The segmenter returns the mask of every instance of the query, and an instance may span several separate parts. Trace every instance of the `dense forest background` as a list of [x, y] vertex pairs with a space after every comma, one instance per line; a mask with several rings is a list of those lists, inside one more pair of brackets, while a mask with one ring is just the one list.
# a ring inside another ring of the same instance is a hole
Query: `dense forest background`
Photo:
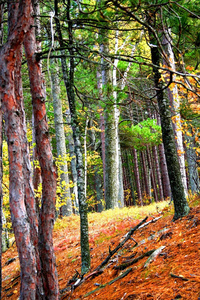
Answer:
[[161, 0], [149, 1], [102, 1], [66, 1], [42, 2], [37, 0], [11, 2], [0, 3], [0, 19], [1, 23], [0, 36], [1, 50], [0, 66], [0, 97], [1, 166], [0, 170], [2, 215], [1, 220], [3, 250], [8, 246], [10, 232], [14, 231], [21, 267], [21, 299], [57, 299], [59, 293], [52, 237], [53, 224], [56, 218], [76, 214], [80, 214], [82, 273], [86, 273], [90, 267], [90, 257], [87, 212], [101, 212], [106, 209], [121, 208], [125, 206], [141, 206], [164, 200], [173, 201], [175, 210], [174, 221], [188, 214], [189, 208], [187, 199], [191, 194], [199, 193], [199, 165], [200, 161], [199, 134], [200, 119], [199, 110], [200, 19], [198, 1], [165, 1]]

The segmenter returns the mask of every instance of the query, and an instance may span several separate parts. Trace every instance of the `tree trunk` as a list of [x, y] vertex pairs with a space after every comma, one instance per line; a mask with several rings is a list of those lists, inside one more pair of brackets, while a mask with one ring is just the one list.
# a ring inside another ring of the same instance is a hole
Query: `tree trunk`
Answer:
[[[176, 139], [175, 142], [176, 142], [179, 164], [180, 164], [180, 168], [182, 181], [184, 188], [185, 195], [187, 195], [187, 181], [185, 165], [185, 159], [184, 152], [185, 154], [183, 143], [183, 138], [181, 121], [180, 110], [180, 103], [177, 84], [174, 84], [174, 86], [172, 89], [168, 87], [167, 89], [169, 101], [171, 106], [171, 110], [173, 122], [172, 123]], [[166, 54], [168, 58], [169, 63], [168, 67], [173, 71], [176, 71], [174, 55], [171, 44], [171, 38], [169, 35], [170, 29], [168, 29], [168, 32], [164, 31], [163, 39], [162, 44]], [[166, 81], [166, 85], [170, 78], [170, 73], [169, 71], [165, 79]], [[166, 65], [168, 65], [164, 58], [163, 62], [165, 66]], [[173, 79], [175, 82], [176, 78], [176, 77], [173, 73]]]
[[73, 191], [74, 203], [73, 201], [74, 207], [74, 212], [77, 213], [78, 213], [79, 208], [78, 199], [78, 194], [77, 177], [76, 158], [75, 153], [73, 135], [73, 133], [71, 125], [71, 120], [70, 111], [68, 110], [66, 110], [65, 114], [67, 123], [70, 128], [70, 132], [67, 133], [66, 137], [68, 141], [68, 147], [71, 160], [70, 164], [71, 166], [71, 172], [73, 184]]
[[112, 96], [111, 78], [109, 73], [110, 69], [110, 64], [102, 57], [109, 52], [108, 45], [107, 31], [101, 30], [100, 36], [101, 40], [100, 47], [100, 51], [102, 55], [101, 63], [102, 69], [102, 87], [105, 92], [103, 96], [104, 102], [105, 100], [106, 106], [104, 111], [105, 137], [105, 185], [104, 190], [105, 188], [105, 195], [106, 209], [110, 209], [112, 208], [119, 207], [118, 195], [119, 187], [118, 162], [118, 147], [116, 143], [118, 139], [116, 127], [117, 126], [116, 119], [116, 112], [115, 105], [110, 101]]
[[192, 130], [189, 130], [189, 133], [184, 135], [187, 142], [186, 147], [187, 160], [188, 164], [189, 183], [189, 187], [192, 193], [192, 194], [200, 192], [200, 188], [199, 175], [198, 175], [196, 159], [197, 159], [195, 149], [195, 136], [192, 136]]
[[159, 162], [158, 157], [157, 146], [153, 146], [152, 148], [154, 160], [155, 160], [155, 166], [157, 175], [157, 179], [159, 190], [159, 197], [162, 202], [164, 200], [163, 189], [161, 175]]
[[149, 147], [147, 147], [147, 157], [150, 173], [151, 180], [153, 189], [155, 202], [158, 202], [159, 201], [158, 196], [157, 186], [156, 183], [155, 170], [153, 166], [151, 153]]
[[3, 145], [3, 120], [2, 107], [1, 98], [0, 101], [0, 298], [1, 300], [2, 284], [2, 246], [2, 242], [3, 218], [3, 213], [2, 209], [3, 205], [3, 190], [2, 186], [3, 174], [3, 166], [2, 162], [3, 152], [2, 153]]
[[[169, 177], [168, 173], [167, 164], [166, 160], [164, 147], [163, 143], [158, 146], [158, 147], [160, 162], [161, 174], [162, 178], [163, 190], [164, 198], [171, 198], [171, 190]], [[162, 126], [161, 125], [160, 116], [157, 112], [157, 119], [158, 125]]]
[[[82, 267], [81, 269], [82, 273], [86, 273], [90, 267], [90, 256], [89, 243], [88, 224], [87, 209], [87, 205], [85, 197], [85, 192], [84, 169], [83, 158], [81, 146], [79, 125], [78, 122], [75, 102], [74, 85], [74, 56], [73, 43], [72, 22], [70, 16], [70, 12], [71, 4], [70, 0], [67, 0], [67, 16], [68, 24], [69, 44], [70, 62], [69, 75], [68, 72], [66, 62], [63, 56], [62, 60], [61, 58], [63, 77], [67, 93], [70, 111], [71, 119], [71, 123], [73, 132], [73, 136], [75, 148], [76, 157], [77, 175], [78, 193], [79, 207], [80, 219], [81, 241], [81, 251]], [[61, 48], [63, 45], [63, 40], [58, 17], [56, 19], [56, 24], [59, 37], [59, 41]], [[58, 16], [58, 6], [57, 0], [55, 0], [55, 15]]]
[[[10, 183], [9, 187], [10, 197], [10, 206], [13, 228], [15, 235], [16, 244], [18, 249], [21, 269], [21, 286], [20, 299], [35, 299], [36, 281], [36, 261], [34, 247], [31, 240], [30, 226], [27, 215], [25, 203], [24, 182], [24, 174], [23, 170], [24, 164], [23, 152], [24, 132], [23, 113], [21, 116], [21, 111], [23, 111], [23, 107], [21, 107], [21, 99], [15, 97], [16, 88], [15, 87], [16, 81], [15, 72], [16, 62], [18, 55], [21, 51], [21, 45], [23, 42], [24, 34], [28, 29], [30, 25], [31, 4], [29, 0], [21, 2], [20, 10], [18, 12], [18, 4], [10, 3], [8, 7], [9, 12], [8, 16], [9, 24], [8, 42], [0, 49], [1, 54], [0, 67], [0, 90], [2, 102], [2, 112], [4, 113], [5, 125], [5, 132], [7, 136], [9, 159], [9, 165]], [[20, 61], [18, 61], [19, 67], [20, 69]]]
[[28, 67], [32, 99], [34, 122], [36, 137], [36, 145], [41, 169], [42, 183], [42, 199], [39, 223], [39, 251], [42, 268], [42, 272], [44, 283], [45, 294], [48, 299], [58, 299], [59, 292], [55, 258], [53, 247], [53, 239], [52, 234], [55, 215], [56, 184], [55, 170], [53, 164], [53, 159], [48, 134], [48, 126], [46, 117], [45, 98], [44, 81], [42, 76], [42, 72], [40, 64], [36, 59], [36, 43], [34, 27], [34, 19], [31, 17], [31, 30], [25, 35], [24, 44]]
[[50, 70], [51, 74], [52, 92], [54, 112], [54, 119], [56, 138], [57, 153], [58, 161], [58, 167], [60, 170], [60, 185], [62, 192], [60, 201], [61, 200], [62, 204], [60, 208], [60, 216], [68, 216], [72, 214], [72, 207], [69, 183], [68, 169], [66, 157], [67, 153], [66, 151], [65, 136], [63, 121], [62, 105], [62, 101], [60, 97], [60, 88], [59, 84], [60, 84], [58, 75], [59, 69], [56, 61], [51, 58], [51, 66]]
[[134, 147], [133, 149], [133, 153], [134, 163], [134, 173], [136, 182], [137, 194], [138, 199], [141, 206], [143, 206], [142, 194], [141, 189], [140, 178], [139, 169], [138, 162], [137, 151]]
[[144, 151], [141, 151], [141, 157], [143, 169], [144, 182], [145, 186], [146, 195], [147, 199], [149, 199], [150, 201], [151, 194], [149, 182], [148, 177], [147, 169], [146, 164], [146, 160], [145, 156]]
[[[156, 66], [154, 67], [153, 66], [154, 78], [155, 85], [157, 92], [157, 98], [159, 109], [161, 121], [162, 134], [165, 152], [168, 170], [171, 187], [174, 204], [175, 212], [173, 220], [175, 220], [184, 216], [188, 214], [189, 208], [184, 191], [184, 189], [181, 176], [180, 167], [176, 150], [174, 135], [171, 120], [171, 113], [170, 109], [169, 100], [164, 98], [161, 79], [161, 75], [157, 67], [155, 67], [160, 65], [160, 55], [157, 47], [152, 47], [151, 50], [152, 63]], [[153, 33], [149, 32], [149, 35], [151, 43], [155, 46], [156, 42], [153, 36]]]

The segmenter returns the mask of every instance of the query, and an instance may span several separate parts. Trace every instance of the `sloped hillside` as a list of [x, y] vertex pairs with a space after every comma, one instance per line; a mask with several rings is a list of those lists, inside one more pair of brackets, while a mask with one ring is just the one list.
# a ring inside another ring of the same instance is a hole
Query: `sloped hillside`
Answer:
[[[167, 202], [142, 208], [128, 208], [89, 215], [91, 262], [91, 271], [82, 278], [79, 276], [81, 263], [79, 237], [79, 219], [76, 215], [56, 221], [54, 236], [54, 241], [61, 295], [59, 299], [111, 299], [115, 300], [134, 299], [200, 299], [200, 277], [199, 273], [200, 237], [200, 210], [199, 199], [190, 200], [191, 211], [188, 216], [176, 222], [172, 222], [173, 213], [172, 206], [168, 206]], [[3, 299], [19, 299], [20, 278], [19, 264], [15, 245], [3, 255]], [[143, 219], [143, 225], [133, 233], [124, 244], [124, 240], [131, 229], [138, 225]], [[99, 269], [100, 264], [110, 255], [106, 264]], [[115, 251], [116, 247], [120, 249]]]

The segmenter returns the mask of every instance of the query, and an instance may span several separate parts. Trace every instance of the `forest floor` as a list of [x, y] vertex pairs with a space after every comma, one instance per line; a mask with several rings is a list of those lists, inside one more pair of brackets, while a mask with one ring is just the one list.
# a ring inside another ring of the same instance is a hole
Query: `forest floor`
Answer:
[[[89, 299], [113, 300], [132, 299], [185, 299], [196, 300], [200, 299], [200, 276], [199, 272], [200, 256], [200, 197], [189, 200], [191, 209], [189, 215], [172, 223], [173, 213], [173, 208], [167, 201], [140, 208], [127, 208], [110, 211], [89, 214], [89, 225], [91, 260], [91, 270], [86, 274], [78, 287], [74, 286], [72, 279], [76, 272], [80, 273], [81, 265], [79, 234], [79, 216], [73, 216], [61, 219], [56, 222], [54, 232], [54, 244], [61, 295], [60, 300]], [[16, 246], [14, 246], [3, 254], [2, 268], [3, 276], [3, 292], [2, 299], [18, 299], [20, 286], [20, 270]], [[131, 237], [111, 258], [103, 268], [101, 274], [92, 274], [93, 272], [126, 236], [128, 232], [146, 217], [148, 216], [146, 223], [155, 218], [155, 222], [147, 224], [143, 227], [136, 230]], [[158, 248], [160, 252], [153, 258], [152, 255], [149, 264], [145, 265], [151, 253]]]

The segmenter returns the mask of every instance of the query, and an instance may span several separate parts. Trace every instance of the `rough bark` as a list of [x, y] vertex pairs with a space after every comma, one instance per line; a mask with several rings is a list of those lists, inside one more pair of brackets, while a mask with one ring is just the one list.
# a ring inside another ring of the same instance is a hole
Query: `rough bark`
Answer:
[[100, 51], [102, 55], [101, 63], [102, 69], [101, 74], [102, 72], [102, 87], [104, 92], [103, 95], [104, 102], [107, 104], [104, 110], [105, 137], [105, 188], [104, 186], [105, 191], [105, 195], [106, 209], [110, 209], [112, 208], [119, 207], [118, 195], [119, 187], [118, 164], [118, 147], [116, 147], [116, 141], [118, 140], [116, 126], [117, 126], [116, 121], [116, 111], [114, 103], [111, 101], [112, 95], [112, 86], [110, 74], [110, 65], [103, 57], [106, 53], [109, 54], [108, 43], [107, 32], [101, 29], [100, 36], [101, 41], [100, 44]]
[[42, 272], [44, 283], [45, 296], [49, 299], [58, 299], [59, 292], [55, 258], [53, 247], [53, 240], [52, 233], [55, 215], [56, 184], [56, 179], [48, 133], [48, 126], [46, 116], [44, 82], [40, 64], [36, 59], [36, 43], [34, 27], [34, 20], [31, 16], [31, 30], [26, 35], [24, 41], [24, 45], [28, 66], [33, 108], [34, 122], [36, 138], [36, 145], [41, 169], [42, 185], [42, 197], [39, 222], [39, 250], [42, 268]]
[[189, 189], [190, 189], [192, 193], [199, 193], [200, 191], [200, 184], [199, 177], [197, 169], [197, 165], [196, 160], [197, 158], [195, 150], [195, 136], [192, 135], [192, 131], [191, 133], [189, 129], [189, 133], [187, 134], [185, 134], [185, 139], [187, 142], [186, 147], [186, 151], [188, 166], [189, 184]]
[[[154, 81], [157, 92], [157, 98], [160, 115], [161, 121], [162, 134], [164, 147], [169, 176], [171, 187], [175, 210], [174, 219], [175, 220], [184, 216], [188, 214], [189, 208], [184, 191], [184, 187], [183, 187], [179, 163], [177, 155], [174, 135], [171, 120], [171, 113], [170, 109], [169, 100], [164, 97], [162, 84], [161, 79], [161, 75], [157, 67], [153, 67], [154, 77]], [[159, 66], [160, 62], [160, 55], [157, 47], [151, 47], [151, 54], [152, 62], [155, 66]], [[153, 33], [149, 32], [150, 40], [152, 44], [157, 44], [153, 37]]]
[[[185, 154], [183, 143], [183, 138], [181, 121], [180, 108], [180, 101], [179, 97], [177, 84], [174, 84], [173, 88], [168, 87], [167, 90], [169, 100], [171, 107], [172, 118], [173, 120], [172, 124], [176, 140], [175, 139], [178, 154], [178, 158], [180, 166], [181, 176], [185, 194], [187, 195], [187, 181], [185, 165], [185, 159], [184, 152]], [[176, 71], [175, 64], [175, 60], [174, 55], [171, 44], [170, 29], [167, 30], [169, 31], [164, 30], [162, 44], [169, 62], [169, 66], [172, 71]], [[167, 73], [165, 78], [166, 82], [166, 85], [169, 80], [170, 80], [170, 72]], [[174, 73], [173, 75], [173, 81], [177, 80], [176, 79], [176, 77]], [[163, 62], [166, 67], [167, 63], [165, 59], [164, 58]]]
[[15, 78], [14, 74], [16, 65], [17, 55], [21, 50], [21, 46], [23, 42], [25, 32], [29, 29], [30, 23], [31, 5], [30, 1], [20, 1], [20, 9], [18, 9], [18, 3], [9, 3], [8, 9], [9, 31], [7, 43], [0, 49], [1, 54], [0, 67], [0, 90], [2, 102], [2, 112], [4, 113], [5, 125], [5, 132], [7, 137], [9, 157], [9, 165], [10, 183], [9, 187], [10, 191], [10, 204], [12, 223], [19, 255], [21, 271], [21, 286], [20, 299], [35, 299], [36, 281], [36, 263], [34, 247], [31, 241], [30, 225], [28, 219], [25, 203], [24, 190], [24, 180], [23, 167], [24, 163], [23, 152], [24, 133], [22, 129], [24, 124], [23, 121], [23, 117], [20, 113], [23, 108], [20, 107], [20, 99], [17, 98], [15, 94]]
[[[63, 77], [65, 85], [68, 98], [70, 112], [71, 118], [71, 127], [72, 125], [74, 143], [76, 156], [77, 178], [78, 191], [79, 209], [80, 217], [81, 251], [82, 266], [81, 269], [82, 273], [86, 273], [90, 267], [90, 256], [89, 243], [88, 224], [87, 209], [87, 205], [85, 197], [85, 190], [84, 169], [83, 158], [81, 146], [79, 125], [78, 122], [75, 102], [74, 83], [74, 68], [75, 70], [74, 61], [73, 39], [72, 26], [72, 22], [70, 16], [70, 12], [71, 4], [70, 0], [67, 0], [67, 15], [68, 25], [69, 45], [68, 49], [70, 53], [69, 72], [68, 71], [66, 61], [64, 57], [61, 60]], [[59, 42], [61, 47], [63, 46], [63, 42], [62, 35], [58, 18], [56, 18], [56, 25], [59, 37]], [[55, 0], [55, 15], [58, 16], [58, 5], [57, 0]]]
[[61, 216], [68, 216], [72, 214], [72, 207], [69, 183], [68, 168], [66, 158], [67, 151], [66, 153], [65, 135], [63, 121], [62, 105], [62, 101], [60, 97], [60, 88], [59, 84], [60, 84], [58, 75], [59, 69], [55, 60], [56, 59], [51, 59], [51, 69], [50, 67], [51, 74], [52, 92], [54, 112], [54, 119], [56, 138], [57, 154], [58, 158], [61, 163], [59, 167], [61, 171], [60, 178], [60, 184], [63, 191], [61, 198], [62, 204], [60, 208], [60, 212]]

